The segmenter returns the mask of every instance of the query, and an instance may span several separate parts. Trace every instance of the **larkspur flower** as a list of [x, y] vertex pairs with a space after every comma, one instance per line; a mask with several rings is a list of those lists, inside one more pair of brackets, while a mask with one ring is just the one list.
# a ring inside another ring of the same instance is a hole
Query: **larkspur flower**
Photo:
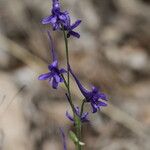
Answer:
[[53, 30], [61, 30], [65, 29], [63, 30], [67, 31], [67, 37], [70, 38], [68, 37], [72, 36], [79, 38], [80, 37], [79, 33], [78, 33], [74, 31], [73, 31], [81, 22], [81, 20], [77, 20], [76, 22], [71, 25], [70, 17], [68, 12], [66, 11], [62, 12], [60, 8], [60, 4], [59, 0], [54, 0], [52, 1], [53, 5], [52, 3], [53, 7], [52, 5], [51, 15], [42, 19], [42, 24], [51, 24], [53, 28]]
[[[80, 118], [81, 122], [89, 122], [88, 115], [90, 113], [86, 112], [83, 112], [81, 116], [80, 115], [80, 111], [79, 107], [75, 107], [75, 111], [76, 115]], [[72, 115], [69, 114], [67, 110], [66, 112], [66, 117], [71, 121], [74, 123], [75, 121]]]
[[42, 24], [51, 24], [53, 28], [53, 30], [59, 30], [62, 28], [62, 24], [65, 28], [66, 27], [70, 24], [70, 19], [69, 15], [67, 11], [62, 12], [60, 9], [60, 5], [59, 0], [53, 0], [52, 2], [53, 4], [51, 12], [51, 15], [42, 19]]
[[[87, 103], [88, 102], [91, 104], [92, 108], [92, 112], [95, 113], [101, 108], [99, 107], [106, 106], [108, 105], [104, 102], [105, 101], [107, 101], [106, 95], [105, 94], [100, 92], [95, 86], [93, 86], [91, 91], [90, 91], [83, 87], [83, 86], [77, 78], [73, 72], [70, 66], [69, 65], [69, 70], [76, 82], [78, 86], [78, 87], [80, 90], [83, 96], [85, 97]], [[105, 100], [103, 101], [101, 100]]]
[[77, 20], [75, 23], [68, 27], [67, 32], [68, 30], [67, 37], [68, 39], [70, 36], [74, 36], [75, 37], [80, 38], [80, 34], [72, 30], [74, 30], [78, 25], [79, 27], [79, 25], [81, 22], [81, 20]]
[[[49, 31], [48, 30], [48, 35], [51, 45], [52, 48], [51, 49], [52, 56], [53, 62], [48, 66], [49, 72], [44, 74], [41, 74], [38, 79], [41, 80], [50, 80], [48, 81], [52, 83], [52, 86], [55, 90], [56, 88], [57, 90], [59, 83], [64, 82], [64, 79], [62, 78], [62, 74], [68, 72], [63, 68], [59, 69], [58, 66], [58, 62], [56, 58], [56, 54], [55, 53], [53, 44], [51, 36]], [[52, 82], [51, 81], [52, 79]]]

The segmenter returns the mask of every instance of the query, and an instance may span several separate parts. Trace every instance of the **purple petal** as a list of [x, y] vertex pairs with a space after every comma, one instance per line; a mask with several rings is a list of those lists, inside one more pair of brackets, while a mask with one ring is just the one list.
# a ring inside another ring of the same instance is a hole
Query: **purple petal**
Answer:
[[81, 117], [81, 121], [84, 122], [89, 122], [89, 118], [88, 120], [87, 116], [83, 117]]
[[53, 25], [53, 29], [54, 31], [60, 29], [59, 25], [60, 24], [56, 23], [54, 24]]
[[41, 22], [43, 23], [41, 24], [47, 24], [51, 23], [51, 18], [52, 20], [53, 16], [50, 16], [43, 18]]
[[58, 85], [58, 82], [56, 82], [55, 77], [52, 82], [52, 87], [55, 89], [57, 89]]
[[66, 10], [63, 14], [65, 15], [64, 25], [66, 28], [70, 27], [70, 17], [68, 12]]
[[75, 29], [78, 25], [79, 27], [79, 25], [81, 22], [81, 20], [77, 20], [73, 25], [72, 23], [70, 30], [71, 30]]
[[64, 82], [64, 80], [60, 75], [60, 82]]
[[51, 70], [53, 68], [57, 68], [58, 66], [58, 61], [56, 59], [53, 63], [52, 61], [52, 64], [48, 66], [49, 70]]
[[76, 107], [75, 110], [77, 115], [78, 115], [79, 117], [80, 113], [79, 107]]
[[46, 80], [51, 77], [51, 73], [44, 73], [46, 74], [41, 74], [38, 78], [38, 80]]
[[86, 112], [82, 114], [82, 117], [85, 118], [87, 117], [89, 113], [87, 112]]
[[86, 112], [82, 114], [81, 120], [84, 122], [89, 122], [89, 119], [87, 117], [89, 113], [87, 112]]
[[94, 86], [92, 86], [92, 90], [95, 94], [96, 93], [98, 92], [98, 88], [97, 88]]
[[58, 10], [60, 9], [60, 5], [59, 0], [53, 0], [53, 9]]
[[42, 19], [42, 24], [52, 24], [52, 25], [56, 23], [57, 19], [57, 17], [55, 16], [49, 16]]
[[92, 109], [93, 109], [92, 112], [95, 113], [96, 113], [98, 108], [97, 105], [91, 103]]
[[107, 104], [101, 101], [98, 101], [98, 106], [107, 106]]
[[59, 83], [60, 82], [60, 78], [56, 73], [54, 76], [56, 82]]
[[70, 36], [73, 36], [77, 38], [80, 38], [80, 34], [74, 31], [69, 31], [67, 35], [68, 39]]
[[63, 21], [65, 21], [67, 19], [65, 13], [64, 15], [63, 13], [59, 15], [59, 19]]
[[108, 100], [105, 94], [104, 93], [100, 93], [99, 96], [99, 98], [103, 100], [108, 101]]
[[66, 111], [66, 116], [70, 121], [74, 122], [74, 120], [72, 116], [67, 112], [69, 111]]
[[53, 16], [50, 21], [51, 24], [55, 24], [57, 21], [57, 17], [55, 16]]

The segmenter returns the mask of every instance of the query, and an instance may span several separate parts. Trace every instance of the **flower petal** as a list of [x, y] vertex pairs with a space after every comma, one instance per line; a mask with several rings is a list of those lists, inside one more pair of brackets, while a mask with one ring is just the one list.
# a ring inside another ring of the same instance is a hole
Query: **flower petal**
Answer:
[[80, 38], [80, 34], [74, 31], [69, 31], [67, 35], [67, 39], [68, 38], [71, 36], [73, 36], [77, 38]]
[[67, 112], [69, 111], [66, 111], [66, 116], [70, 121], [74, 122], [74, 120], [72, 116]]
[[52, 68], [57, 68], [58, 66], [58, 61], [56, 60], [54, 61], [53, 61], [51, 65], [48, 66], [49, 70], [54, 69]]
[[51, 77], [51, 73], [49, 72], [50, 73], [41, 74], [38, 78], [38, 80], [46, 80]]
[[107, 106], [107, 104], [101, 101], [98, 101], [97, 107], [98, 105], [98, 107], [103, 106]]
[[56, 23], [52, 25], [53, 27], [53, 29], [54, 31], [60, 29], [59, 24], [60, 23]]
[[96, 113], [98, 108], [97, 105], [96, 105], [92, 103], [91, 104], [93, 110], [91, 111], [94, 113]]
[[79, 117], [80, 115], [80, 111], [78, 106], [76, 107], [75, 108], [76, 113]]
[[52, 20], [53, 16], [50, 16], [43, 18], [41, 22], [43, 23], [41, 24], [47, 24], [51, 23], [51, 18]]
[[79, 27], [79, 25], [81, 22], [81, 20], [77, 20], [73, 25], [72, 23], [70, 30], [71, 30], [75, 29], [78, 25]]
[[64, 80], [60, 75], [60, 82], [64, 82]]
[[86, 112], [82, 114], [81, 118], [82, 122], [89, 122], [89, 119], [87, 118], [89, 113], [87, 112]]
[[59, 15], [59, 19], [63, 21], [67, 20], [66, 19], [66, 15], [64, 15], [63, 13]]
[[56, 89], [58, 88], [58, 82], [56, 82], [55, 78], [53, 78], [52, 85], [53, 88]]
[[58, 82], [59, 84], [60, 81], [60, 79], [59, 75], [55, 74], [54, 77], [57, 83]]
[[97, 88], [94, 86], [92, 86], [92, 90], [94, 93], [98, 93], [98, 88]]
[[59, 0], [53, 0], [53, 9], [56, 10], [60, 10], [60, 5]]
[[99, 96], [99, 98], [103, 100], [108, 101], [107, 97], [104, 93], [100, 93]]
[[87, 117], [89, 113], [87, 112], [86, 112], [82, 114], [82, 117], [86, 118]]
[[55, 16], [53, 16], [50, 21], [51, 24], [55, 24], [57, 21], [57, 17]]

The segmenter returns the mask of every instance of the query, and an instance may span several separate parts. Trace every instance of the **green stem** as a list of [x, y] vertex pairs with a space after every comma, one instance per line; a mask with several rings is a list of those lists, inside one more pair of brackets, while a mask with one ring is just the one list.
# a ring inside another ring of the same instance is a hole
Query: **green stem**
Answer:
[[[67, 82], [66, 79], [62, 76], [64, 80], [64, 83], [67, 89], [69, 98], [69, 102], [71, 106], [72, 109], [75, 122], [76, 134], [78, 139], [80, 142], [81, 136], [81, 123], [80, 118], [76, 115], [75, 110], [74, 104], [73, 104], [71, 96], [70, 85], [70, 79], [69, 64], [69, 56], [68, 45], [68, 41], [66, 33], [64, 29], [63, 27], [63, 32], [65, 44], [66, 51], [67, 67]], [[79, 142], [75, 145], [77, 149], [78, 150], [82, 150], [82, 148], [80, 144], [79, 143]]]
[[79, 142], [81, 141], [81, 123], [80, 119], [76, 114], [75, 119], [75, 123], [76, 133], [78, 140], [77, 144], [76, 145], [78, 148], [78, 150], [82, 150], [82, 148]]
[[63, 28], [63, 32], [65, 43], [66, 52], [67, 66], [67, 77], [69, 90], [70, 92], [70, 77], [69, 66], [68, 68], [69, 64], [69, 56], [68, 45], [68, 41], [65, 30]]
[[81, 106], [80, 118], [82, 116], [84, 108], [85, 100], [84, 98]]
[[68, 99], [73, 112], [74, 115], [75, 109], [73, 103], [71, 99], [71, 94], [69, 90], [67, 82], [63, 75], [62, 74], [62, 78], [64, 79], [65, 88], [66, 86], [69, 96], [68, 94], [69, 98], [70, 99]]
[[69, 54], [68, 45], [68, 41], [65, 30], [64, 29], [63, 27], [63, 32], [65, 44], [66, 53], [67, 65], [67, 82], [63, 76], [63, 78], [65, 82], [65, 85], [67, 89], [69, 98], [69, 102], [72, 108], [73, 114], [75, 113], [75, 109], [73, 104], [72, 101], [70, 87], [70, 77], [69, 66], [68, 68], [69, 64]]
[[[77, 134], [79, 141], [81, 141], [81, 137], [82, 127], [82, 122], [80, 120], [79, 118], [78, 123], [76, 130], [77, 130]], [[82, 116], [84, 108], [85, 100], [86, 99], [83, 99], [81, 107], [80, 118]], [[78, 143], [78, 146], [79, 150], [82, 150], [82, 146]]]

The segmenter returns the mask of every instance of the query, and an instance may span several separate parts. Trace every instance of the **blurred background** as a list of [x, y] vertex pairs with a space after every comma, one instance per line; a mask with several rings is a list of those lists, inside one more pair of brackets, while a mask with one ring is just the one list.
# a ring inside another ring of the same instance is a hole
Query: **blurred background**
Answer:
[[[88, 89], [92, 83], [108, 95], [109, 99], [109, 104], [107, 108], [103, 108], [99, 113], [90, 115], [90, 123], [84, 124], [83, 137], [83, 141], [87, 144], [84, 149], [87, 150], [150, 150], [150, 66], [150, 0], [61, 0], [63, 9], [69, 11], [73, 22], [78, 18], [82, 19], [82, 24], [77, 28], [81, 35], [80, 39], [69, 38], [69, 42], [70, 56], [71, 64], [76, 74]], [[65, 116], [66, 110], [69, 110], [69, 106], [64, 95], [64, 89], [54, 90], [49, 86], [47, 82], [37, 80], [39, 74], [47, 72], [47, 66], [51, 61], [49, 50], [49, 45], [46, 33], [46, 29], [50, 29], [50, 26], [43, 26], [40, 22], [42, 18], [49, 15], [51, 6], [50, 0], [0, 0], [0, 150], [62, 150], [62, 143], [59, 128], [63, 127], [66, 133], [74, 127]], [[65, 55], [63, 37], [61, 32], [52, 32], [60, 62], [60, 66], [64, 66], [66, 62], [64, 57]], [[74, 97], [74, 101], [77, 105], [82, 97], [74, 84], [71, 89]], [[68, 150], [74, 150], [73, 144], [68, 139]], [[87, 105], [87, 110], [90, 111]]]

